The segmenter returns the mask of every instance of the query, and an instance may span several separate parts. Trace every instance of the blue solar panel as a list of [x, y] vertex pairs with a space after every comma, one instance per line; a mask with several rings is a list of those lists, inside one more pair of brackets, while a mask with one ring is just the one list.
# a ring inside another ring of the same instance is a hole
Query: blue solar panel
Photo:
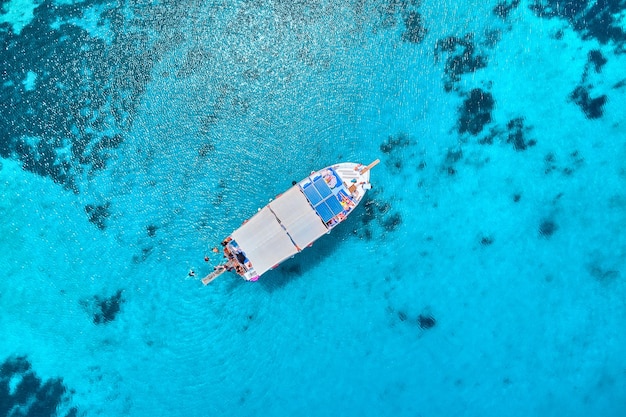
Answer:
[[318, 191], [322, 198], [323, 199], [330, 195], [332, 192], [331, 190], [323, 178], [319, 177], [321, 178], [317, 178], [314, 182], [315, 187]]
[[338, 199], [334, 196], [332, 196], [326, 200], [326, 202], [331, 210], [334, 214], [335, 215], [337, 215], [343, 212], [344, 210]]
[[304, 185], [303, 190], [310, 203], [315, 206], [317, 204], [322, 200], [322, 198], [313, 186], [309, 183], [309, 184]]
[[314, 208], [323, 220], [325, 222], [327, 222], [331, 220], [334, 216], [334, 215], [329, 207], [323, 202], [321, 203]]

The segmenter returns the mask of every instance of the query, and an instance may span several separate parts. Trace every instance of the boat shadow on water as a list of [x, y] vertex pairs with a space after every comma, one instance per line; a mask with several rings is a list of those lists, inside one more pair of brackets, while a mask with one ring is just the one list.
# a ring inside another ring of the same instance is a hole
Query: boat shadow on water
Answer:
[[[321, 238], [311, 247], [305, 249], [300, 253], [293, 257], [284, 261], [276, 269], [269, 271], [260, 278], [258, 282], [264, 289], [271, 292], [281, 289], [291, 282], [302, 278], [306, 279], [310, 272], [319, 266], [320, 262], [324, 260], [338, 255], [341, 251], [340, 247], [350, 239], [356, 239], [360, 238], [353, 232], [357, 225], [361, 224], [364, 213], [361, 208], [357, 210], [348, 221], [336, 228], [328, 235]], [[331, 277], [332, 273], [324, 275]]]

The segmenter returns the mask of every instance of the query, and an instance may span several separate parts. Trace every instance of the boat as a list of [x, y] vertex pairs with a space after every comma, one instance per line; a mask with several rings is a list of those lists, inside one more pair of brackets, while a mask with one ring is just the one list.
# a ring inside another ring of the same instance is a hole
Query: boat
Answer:
[[[343, 162], [315, 171], [272, 200], [221, 242], [225, 261], [202, 279], [202, 283], [207, 285], [223, 273], [229, 271], [233, 271], [247, 281], [257, 281], [260, 276], [314, 243], [318, 239], [343, 222], [362, 200], [367, 191], [371, 188], [369, 171], [381, 161], [377, 159], [368, 165], [349, 162]], [[218, 249], [213, 250], [219, 253]]]

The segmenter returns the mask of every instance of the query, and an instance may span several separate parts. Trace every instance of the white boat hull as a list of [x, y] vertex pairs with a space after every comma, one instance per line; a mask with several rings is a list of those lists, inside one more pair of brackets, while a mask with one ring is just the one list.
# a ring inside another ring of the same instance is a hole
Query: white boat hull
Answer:
[[214, 272], [203, 279], [203, 283], [207, 284], [224, 271], [233, 270], [248, 281], [256, 281], [263, 274], [304, 249], [345, 220], [359, 203], [370, 188], [370, 169], [378, 163], [378, 159], [368, 166], [349, 162], [336, 164], [314, 172], [274, 199], [229, 236], [222, 243], [224, 254], [227, 260], [224, 264], [217, 267]]

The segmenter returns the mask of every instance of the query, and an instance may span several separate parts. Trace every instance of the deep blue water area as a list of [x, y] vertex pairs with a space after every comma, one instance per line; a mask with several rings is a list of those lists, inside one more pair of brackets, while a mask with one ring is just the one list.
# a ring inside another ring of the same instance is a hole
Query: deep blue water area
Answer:
[[[196, 1], [0, 0], [0, 348], [0, 416], [425, 416], [625, 416], [626, 410], [626, 115], [626, 0], [502, 0]], [[275, 196], [312, 171], [340, 161], [367, 162], [380, 158], [370, 177], [374, 188], [347, 220], [303, 252], [252, 284], [228, 273], [205, 288], [198, 280], [222, 259], [210, 249]]]

